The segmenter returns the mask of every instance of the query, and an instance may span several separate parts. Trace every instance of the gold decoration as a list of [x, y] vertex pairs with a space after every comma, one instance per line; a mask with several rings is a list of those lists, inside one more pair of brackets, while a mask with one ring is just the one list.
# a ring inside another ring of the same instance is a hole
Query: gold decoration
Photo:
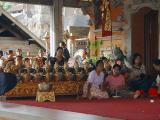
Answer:
[[56, 101], [55, 100], [55, 96], [54, 91], [48, 92], [41, 92], [39, 91], [37, 92], [36, 101], [41, 102], [47, 101], [48, 100], [52, 102]]
[[43, 38], [43, 39], [45, 42], [46, 48], [46, 52], [48, 52], [50, 48], [50, 37], [48, 32], [46, 32]]
[[102, 17], [104, 21], [104, 26], [105, 24], [104, 29], [106, 31], [111, 31], [111, 15], [109, 5], [109, 1], [107, 0], [103, 0], [103, 4], [102, 13]]
[[[74, 81], [68, 80], [70, 81], [55, 81], [52, 83], [54, 86], [53, 90], [54, 90], [55, 95], [77, 95], [82, 94], [84, 82], [86, 81]], [[5, 96], [10, 97], [17, 97], [32, 96], [36, 96], [36, 94], [38, 90], [38, 86], [39, 82], [31, 82], [25, 83], [27, 82], [20, 82], [22, 83], [18, 83], [16, 87], [5, 94]]]
[[101, 9], [102, 13], [102, 34], [103, 38], [105, 36], [110, 36], [112, 33], [112, 23], [111, 12], [109, 0], [103, 0], [102, 3]]

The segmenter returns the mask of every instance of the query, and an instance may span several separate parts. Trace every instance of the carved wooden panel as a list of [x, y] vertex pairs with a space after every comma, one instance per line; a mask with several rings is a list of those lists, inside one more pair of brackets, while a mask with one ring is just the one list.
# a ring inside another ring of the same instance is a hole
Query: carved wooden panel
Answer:
[[[83, 87], [84, 81], [54, 81], [53, 84], [53, 88], [56, 95], [76, 95], [80, 93], [81, 94], [83, 90]], [[5, 94], [5, 96], [10, 97], [21, 97], [32, 96], [36, 96], [36, 95], [38, 88], [38, 84], [40, 83], [35, 83], [30, 82], [26, 83], [18, 83], [16, 87]]]

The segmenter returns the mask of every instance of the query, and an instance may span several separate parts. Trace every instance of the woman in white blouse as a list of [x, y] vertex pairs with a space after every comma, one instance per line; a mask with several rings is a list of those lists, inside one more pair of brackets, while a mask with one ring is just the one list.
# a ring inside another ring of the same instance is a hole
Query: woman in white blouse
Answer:
[[104, 65], [102, 60], [98, 60], [96, 63], [96, 69], [90, 72], [86, 83], [84, 86], [83, 91], [83, 97], [88, 97], [89, 99], [96, 98], [98, 99], [109, 98], [109, 97], [107, 92], [102, 90], [102, 87], [104, 79], [104, 75], [103, 71]]

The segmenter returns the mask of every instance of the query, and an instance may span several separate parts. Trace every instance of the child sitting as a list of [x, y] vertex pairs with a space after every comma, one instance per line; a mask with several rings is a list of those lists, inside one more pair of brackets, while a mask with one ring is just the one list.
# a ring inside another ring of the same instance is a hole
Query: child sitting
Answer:
[[125, 86], [125, 80], [123, 76], [122, 74], [121, 76], [121, 66], [117, 64], [115, 64], [112, 69], [112, 74], [106, 77], [105, 82], [106, 80], [107, 86], [109, 89], [111, 95], [113, 95], [114, 90], [115, 91], [119, 91], [123, 90], [123, 89]]

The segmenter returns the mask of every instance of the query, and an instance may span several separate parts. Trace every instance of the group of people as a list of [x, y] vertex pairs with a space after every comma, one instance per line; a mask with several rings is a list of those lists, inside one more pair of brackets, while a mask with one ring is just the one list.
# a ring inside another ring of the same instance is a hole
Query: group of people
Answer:
[[[43, 50], [39, 50], [37, 55], [33, 56], [32, 54], [31, 56], [29, 51], [27, 51], [25, 56], [23, 55], [21, 55], [25, 52], [21, 50], [23, 49], [19, 49], [15, 50], [16, 51], [10, 49], [10, 50], [7, 51], [5, 57], [4, 55], [4, 51], [0, 51], [0, 70], [6, 72], [12, 72], [17, 73], [18, 71], [15, 71], [13, 70], [17, 68], [19, 70], [22, 68], [42, 68], [46, 67], [47, 62], [48, 63], [51, 64], [50, 60], [51, 60], [51, 57], [47, 56], [45, 56]], [[65, 43], [63, 42], [62, 41], [56, 51], [55, 56], [53, 57], [52, 58], [54, 58], [54, 62], [56, 62], [58, 65], [63, 66], [65, 62], [67, 62], [69, 60], [70, 56], [68, 49], [65, 47]]]
[[[54, 68], [51, 63], [50, 61], [50, 57], [47, 57], [45, 56], [43, 51], [41, 50], [39, 50], [37, 55], [33, 56], [32, 54], [31, 56], [29, 51], [27, 51], [25, 57], [22, 50], [23, 49], [16, 49], [15, 51], [11, 49], [7, 50], [9, 51], [0, 51], [0, 85], [1, 83], [0, 91], [0, 95], [4, 95], [3, 94], [16, 86], [17, 82], [21, 82], [36, 81], [34, 82], [42, 81], [46, 81], [48, 73], [52, 72], [53, 73], [52, 69], [49, 69], [51, 65], [51, 68]], [[57, 49], [54, 59], [54, 64], [56, 63], [59, 65], [64, 65], [64, 62], [68, 61], [68, 60], [70, 57], [69, 53], [63, 41]]]
[[140, 54], [137, 53], [133, 55], [131, 67], [128, 68], [124, 63], [123, 61], [118, 59], [110, 64], [105, 60], [99, 60], [96, 62], [95, 69], [91, 72], [89, 74], [87, 81], [84, 86], [83, 91], [83, 97], [87, 97], [89, 99], [95, 98], [99, 99], [112, 97], [132, 97], [136, 99], [137, 98], [141, 96], [157, 96], [160, 92], [158, 89], [160, 89], [160, 78], [159, 74], [160, 70], [160, 60], [158, 59], [154, 61], [153, 62], [153, 66], [157, 72], [158, 76], [157, 78], [153, 77], [155, 75], [147, 75], [146, 72], [144, 64], [142, 63], [142, 59]]
[[[112, 96], [122, 96], [127, 97], [132, 96], [133, 98], [137, 98], [141, 96], [148, 96], [152, 93], [151, 88], [154, 88], [155, 92], [153, 96], [155, 96], [159, 94], [160, 90], [160, 75], [159, 77], [160, 69], [160, 60], [158, 59], [154, 61], [153, 62], [153, 66], [157, 72], [157, 78], [152, 77], [152, 75], [147, 75], [146, 72], [144, 64], [142, 62], [142, 58], [140, 54], [137, 53], [133, 55], [131, 65], [129, 66], [122, 60], [121, 59], [111, 60], [106, 59], [105, 57], [97, 61], [95, 65], [89, 61], [83, 63], [85, 67], [90, 65], [91, 69], [88, 68], [87, 76], [88, 76], [86, 83], [84, 84], [83, 91], [83, 97], [85, 97], [89, 99], [96, 98], [100, 99], [104, 98], [108, 98]], [[68, 63], [70, 56], [69, 52], [64, 42], [61, 42], [57, 49], [54, 57], [49, 57], [51, 56], [45, 57], [44, 58], [43, 53], [40, 49], [37, 56], [31, 58], [28, 52], [25, 58], [22, 57], [22, 51], [21, 49], [17, 49], [15, 53], [17, 53], [15, 55], [13, 50], [8, 51], [7, 57], [8, 58], [4, 59], [2, 50], [1, 52], [0, 50], [0, 71], [3, 72], [13, 73], [17, 75], [21, 75], [22, 73], [26, 73], [31, 72], [30, 76], [31, 75], [33, 75], [33, 68], [39, 72], [40, 72], [41, 68], [46, 69], [48, 65], [50, 69], [49, 73], [50, 72], [52, 72], [56, 65], [57, 66], [63, 66], [63, 67]], [[78, 68], [79, 66], [77, 62], [76, 61], [75, 63]], [[32, 79], [27, 77], [23, 79]], [[24, 69], [28, 71], [24, 72]]]

